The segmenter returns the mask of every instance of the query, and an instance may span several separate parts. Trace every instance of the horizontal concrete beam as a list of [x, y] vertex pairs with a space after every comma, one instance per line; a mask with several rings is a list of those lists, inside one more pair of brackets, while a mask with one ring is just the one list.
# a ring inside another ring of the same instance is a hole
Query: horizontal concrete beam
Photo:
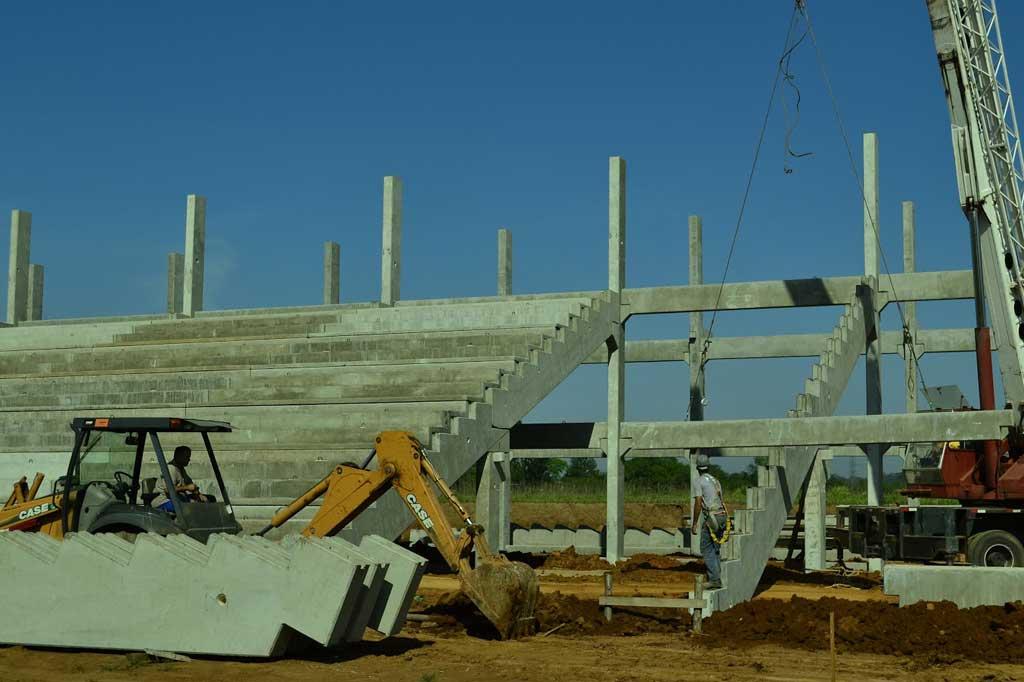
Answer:
[[[699, 422], [627, 422], [623, 424], [624, 442], [633, 457], [646, 450], [663, 451], [660, 456], [680, 456], [691, 448], [720, 449], [720, 454], [738, 456], [756, 454], [734, 451], [741, 448], [756, 448], [819, 445], [851, 445], [872, 443], [893, 444], [955, 440], [976, 440], [1002, 438], [1008, 428], [1019, 425], [1020, 417], [1012, 409], [985, 412], [931, 412], [912, 414], [734, 420], [714, 420]], [[519, 424], [511, 430], [510, 439], [514, 457], [520, 449], [527, 451], [527, 457], [541, 457], [544, 451], [559, 451], [574, 453], [547, 456], [592, 456], [591, 451], [602, 449], [607, 426], [599, 421], [555, 424]], [[839, 450], [843, 456], [851, 453], [844, 448]]]
[[[767, 336], [733, 337], [713, 337], [708, 349], [708, 360], [804, 357], [815, 357], [821, 354], [829, 335], [823, 334], [786, 334]], [[686, 362], [688, 358], [689, 339], [643, 340], [627, 341], [625, 348], [625, 361], [629, 363], [650, 362]], [[946, 352], [974, 352], [974, 330], [966, 328], [947, 329], [919, 330], [916, 339], [919, 354]], [[882, 332], [882, 352], [886, 354], [903, 355], [903, 331], [895, 330]], [[600, 348], [585, 361], [589, 364], [603, 364], [607, 362], [607, 348]]]
[[[853, 297], [856, 288], [862, 281], [862, 276], [847, 276], [735, 283], [687, 286], [673, 286], [624, 289], [622, 302], [629, 314], [677, 313], [699, 311], [756, 309], [819, 306], [844, 305]], [[878, 284], [880, 295], [888, 301], [955, 300], [973, 298], [973, 287], [970, 270], [894, 274], [890, 277], [882, 277]]]
[[1019, 424], [1019, 416], [1012, 409], [983, 412], [940, 412], [909, 414], [740, 420], [719, 420], [699, 422], [634, 422], [625, 425], [625, 432], [631, 439], [631, 448], [637, 450], [685, 446], [695, 448], [740, 447], [772, 447], [879, 443], [890, 444], [960, 440], [994, 439], [1004, 437], [1007, 429]]

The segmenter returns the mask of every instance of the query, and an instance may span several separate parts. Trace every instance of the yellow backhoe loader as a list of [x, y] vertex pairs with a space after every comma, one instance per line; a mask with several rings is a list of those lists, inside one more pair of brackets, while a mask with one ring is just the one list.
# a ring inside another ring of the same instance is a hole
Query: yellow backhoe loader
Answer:
[[[374, 452], [363, 467], [340, 465], [313, 487], [275, 515], [267, 526], [260, 531], [262, 535], [280, 526], [318, 499], [324, 497], [319, 509], [302, 531], [305, 536], [325, 537], [337, 533], [390, 489], [394, 488], [460, 580], [464, 592], [495, 626], [502, 637], [507, 639], [531, 634], [536, 630], [534, 613], [539, 593], [539, 582], [533, 570], [524, 564], [510, 561], [490, 549], [481, 526], [475, 524], [449, 488], [424, 455], [422, 445], [408, 432], [388, 431], [377, 435]], [[461, 519], [464, 527], [458, 539], [431, 484], [436, 487]], [[376, 454], [377, 469], [365, 468]]]

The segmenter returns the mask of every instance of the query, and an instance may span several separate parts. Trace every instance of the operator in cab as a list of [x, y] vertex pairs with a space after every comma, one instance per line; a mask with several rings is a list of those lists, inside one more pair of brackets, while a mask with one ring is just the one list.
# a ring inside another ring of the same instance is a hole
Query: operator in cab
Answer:
[[710, 464], [708, 456], [704, 454], [698, 454], [694, 459], [696, 468], [700, 475], [692, 495], [694, 499], [694, 510], [691, 522], [691, 533], [696, 534], [700, 523], [700, 548], [706, 566], [708, 582], [707, 589], [718, 589], [722, 587], [720, 567], [720, 545], [727, 527], [728, 513], [724, 503], [720, 482], [710, 473]]
[[[212, 497], [200, 493], [198, 487], [187, 473], [187, 468], [191, 460], [191, 448], [182, 445], [175, 448], [172, 459], [168, 464], [168, 469], [172, 483], [181, 500], [185, 502], [207, 502], [214, 501]], [[173, 505], [170, 499], [165, 484], [163, 490], [152, 502], [152, 506], [164, 511], [173, 512]]]

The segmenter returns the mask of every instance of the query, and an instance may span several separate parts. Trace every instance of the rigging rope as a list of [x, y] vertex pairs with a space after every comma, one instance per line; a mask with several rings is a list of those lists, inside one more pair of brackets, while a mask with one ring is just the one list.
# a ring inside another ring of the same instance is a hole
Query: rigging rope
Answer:
[[[920, 381], [921, 391], [930, 407], [935, 409], [926, 390], [926, 384], [916, 348], [913, 332], [910, 328], [896, 289], [894, 279], [888, 265], [884, 249], [882, 245], [876, 217], [868, 204], [863, 182], [859, 173], [840, 110], [825, 64], [821, 48], [818, 42], [811, 19], [806, 6], [806, 0], [796, 0], [795, 5], [804, 18], [826, 89], [830, 98], [834, 115], [846, 149], [851, 171], [857, 186], [879, 250], [882, 265], [892, 293], [892, 299], [895, 303], [900, 317], [905, 351], [913, 360], [917, 375]], [[881, 336], [881, 330], [876, 330], [877, 335]], [[917, 388], [909, 385], [908, 388]]]
[[[753, 156], [724, 268], [712, 312], [712, 316], [702, 344], [698, 371], [698, 383], [703, 380], [708, 360], [708, 353], [730, 266], [734, 254], [773, 104], [781, 78], [797, 91], [797, 122], [799, 118], [800, 92], [793, 82], [794, 78], [789, 69], [789, 63], [793, 53], [806, 37], [810, 37], [843, 142], [845, 146], [852, 173], [879, 250], [882, 265], [900, 317], [905, 351], [912, 360], [921, 386], [921, 391], [930, 407], [934, 408], [927, 394], [924, 374], [920, 364], [913, 334], [900, 301], [881, 241], [874, 211], [870, 209], [839, 107], [824, 61], [823, 55], [806, 6], [806, 0], [795, 0], [789, 23], [783, 50], [778, 62], [769, 98]], [[790, 146], [790, 138], [796, 122], [786, 132], [786, 151], [791, 156], [797, 158], [811, 154], [793, 152]], [[802, 16], [807, 28], [797, 41], [792, 40], [794, 29]], [[693, 400], [688, 403], [686, 418], [690, 418]], [[791, 173], [791, 169], [784, 166], [784, 172]], [[881, 330], [877, 329], [875, 333], [881, 336]], [[908, 383], [908, 388], [917, 388]]]
[[[731, 241], [716, 299], [712, 311], [712, 316], [701, 349], [698, 373], [698, 377], [703, 377], [708, 359], [708, 352], [724, 289], [726, 280], [734, 253], [757, 166], [764, 140], [771, 112], [781, 77], [784, 71], [784, 62], [801, 41], [792, 44], [793, 32], [799, 18], [799, 2], [795, 6], [789, 20], [783, 51], [778, 61], [768, 101], [753, 156]], [[686, 418], [689, 419], [693, 403], [692, 399], [688, 404]]]

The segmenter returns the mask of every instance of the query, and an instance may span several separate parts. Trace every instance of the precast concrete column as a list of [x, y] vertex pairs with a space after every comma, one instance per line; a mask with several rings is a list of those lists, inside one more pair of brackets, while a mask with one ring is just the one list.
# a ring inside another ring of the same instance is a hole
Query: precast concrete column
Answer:
[[[870, 298], [874, 303], [880, 272], [880, 244], [878, 142], [877, 133], [866, 133], [863, 140], [864, 158], [864, 273], [872, 290]], [[878, 305], [872, 305], [865, 317], [865, 323], [873, 327], [873, 332], [869, 333], [865, 351], [866, 385], [866, 415], [882, 414], [882, 393], [880, 331]], [[866, 447], [868, 505], [881, 504], [882, 495], [882, 446], [873, 444]]]
[[[701, 368], [701, 358], [705, 336], [702, 312], [690, 312], [689, 317], [690, 328], [688, 349], [689, 387], [688, 413], [690, 421], [703, 421], [703, 405], [705, 386], [705, 374]], [[701, 216], [691, 215], [688, 222], [689, 234], [689, 285], [703, 285], [702, 226]], [[700, 452], [693, 449], [690, 458], [690, 495], [689, 508], [692, 528], [693, 515], [695, 506], [693, 497], [699, 475], [696, 469], [694, 456]], [[691, 533], [690, 544], [692, 554], [700, 555], [700, 533]]]
[[[918, 382], [916, 358], [918, 351], [918, 327], [915, 302], [906, 302], [902, 305], [906, 324], [910, 332], [912, 346], [904, 345], [906, 405], [905, 409], [910, 415], [918, 411]], [[915, 205], [912, 201], [903, 201], [902, 206], [903, 240], [903, 264], [905, 273], [912, 273], [916, 271]], [[907, 497], [907, 505], [919, 505], [920, 499]], [[904, 452], [904, 467], [909, 463], [905, 459], [909, 453]]]
[[183, 309], [184, 275], [184, 254], [178, 253], [168, 253], [167, 276], [167, 313], [173, 315], [182, 313]]
[[340, 304], [340, 245], [333, 241], [328, 241], [324, 243], [323, 264], [323, 305]]
[[[913, 345], [904, 348], [905, 368], [906, 412], [911, 414], [917, 411], [918, 394], [917, 387], [917, 368], [915, 360], [917, 349], [918, 328], [916, 313], [916, 302], [904, 302], [902, 306], [906, 323], [909, 330]], [[903, 268], [905, 273], [912, 273], [916, 271], [915, 254], [915, 207], [913, 202], [905, 200], [902, 205], [903, 239]]]
[[182, 313], [191, 316], [203, 309], [204, 285], [206, 198], [198, 195], [188, 195], [187, 202], [183, 275]]
[[400, 298], [401, 237], [402, 225], [402, 187], [401, 178], [387, 175], [384, 179], [383, 194], [382, 276], [381, 295], [381, 304], [394, 305]]
[[826, 460], [830, 457], [830, 451], [818, 448], [808, 476], [804, 498], [804, 568], [808, 571], [824, 570], [826, 558], [826, 520], [827, 482]]
[[26, 320], [42, 320], [44, 284], [44, 266], [37, 264], [30, 264], [29, 269], [27, 299], [25, 317]]
[[507, 452], [491, 452], [486, 455], [480, 477], [475, 508], [475, 513], [478, 522], [484, 526], [485, 536], [493, 550], [504, 551], [511, 543], [510, 515], [511, 507], [511, 476], [510, 465], [511, 455]]
[[621, 313], [620, 296], [625, 283], [626, 195], [626, 161], [620, 157], [610, 157], [609, 162], [609, 289], [613, 295], [612, 304], [620, 307], [612, 337], [608, 339], [608, 406], [606, 455], [607, 459], [606, 526], [606, 558], [611, 564], [624, 559], [624, 472], [621, 427], [624, 417], [625, 391], [625, 331]]
[[497, 290], [498, 296], [508, 296], [512, 294], [512, 240], [510, 231], [504, 228], [498, 229], [498, 252], [497, 275]]
[[28, 299], [29, 277], [29, 266], [32, 216], [30, 212], [15, 209], [11, 214], [7, 309], [6, 320], [8, 324], [15, 324], [26, 319], [26, 308]]

